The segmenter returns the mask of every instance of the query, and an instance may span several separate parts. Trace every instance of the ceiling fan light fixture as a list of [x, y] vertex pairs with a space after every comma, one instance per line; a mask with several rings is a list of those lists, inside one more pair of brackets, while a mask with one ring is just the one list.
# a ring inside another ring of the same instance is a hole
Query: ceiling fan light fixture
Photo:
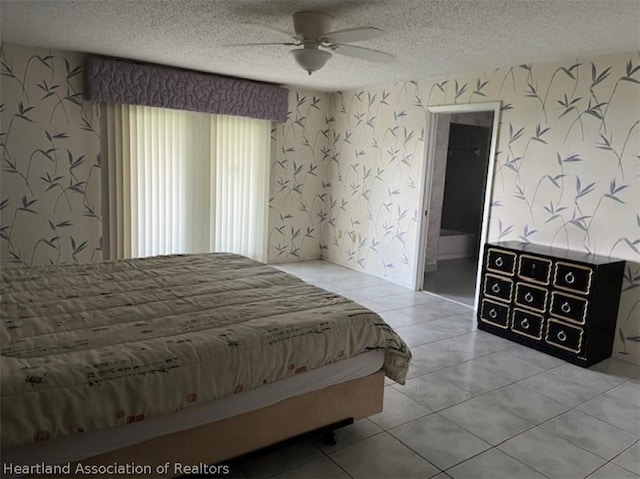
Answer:
[[291, 50], [291, 53], [294, 57], [295, 61], [306, 71], [311, 75], [314, 72], [322, 68], [333, 55], [329, 52], [318, 49], [308, 48], [304, 48], [298, 49]]

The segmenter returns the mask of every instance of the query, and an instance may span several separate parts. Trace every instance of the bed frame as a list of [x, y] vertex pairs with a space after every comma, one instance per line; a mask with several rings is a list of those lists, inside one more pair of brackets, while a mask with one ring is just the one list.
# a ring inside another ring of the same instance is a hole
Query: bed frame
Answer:
[[242, 455], [299, 435], [350, 419], [358, 420], [382, 411], [384, 384], [384, 373], [379, 371], [370, 375], [291, 398], [269, 406], [208, 424], [158, 437], [127, 447], [78, 461], [85, 465], [101, 465], [134, 463], [138, 465], [151, 465], [153, 469], [168, 462], [196, 465], [200, 463], [209, 464], [220, 464]]

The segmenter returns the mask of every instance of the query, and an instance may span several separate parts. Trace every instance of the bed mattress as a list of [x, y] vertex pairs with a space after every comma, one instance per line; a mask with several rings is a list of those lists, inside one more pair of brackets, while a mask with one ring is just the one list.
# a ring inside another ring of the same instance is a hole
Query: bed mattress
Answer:
[[384, 351], [383, 368], [388, 377], [403, 384], [410, 358], [409, 348], [377, 314], [347, 299], [308, 284], [291, 275], [232, 253], [201, 255], [179, 255], [115, 261], [96, 264], [6, 268], [2, 270], [2, 292], [1, 444], [3, 449], [91, 431], [136, 423], [229, 396], [236, 395], [377, 349]]
[[381, 349], [364, 353], [354, 357], [312, 370], [305, 374], [296, 375], [260, 388], [224, 398], [198, 404], [192, 407], [167, 415], [152, 417], [147, 420], [127, 425], [66, 436], [50, 441], [44, 441], [2, 451], [2, 462], [23, 465], [41, 464], [62, 464], [105, 453], [145, 441], [160, 436], [188, 429], [269, 406], [286, 399], [373, 374], [381, 369], [384, 361], [384, 353]]

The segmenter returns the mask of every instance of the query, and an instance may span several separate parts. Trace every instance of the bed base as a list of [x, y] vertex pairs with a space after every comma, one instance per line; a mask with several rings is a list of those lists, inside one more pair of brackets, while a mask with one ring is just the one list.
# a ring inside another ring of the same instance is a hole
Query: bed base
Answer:
[[323, 442], [328, 445], [336, 445], [337, 443], [336, 430], [340, 428], [345, 427], [354, 423], [354, 418], [349, 418], [344, 420], [343, 420], [320, 429], [323, 435]]
[[[353, 418], [348, 418], [320, 428], [294, 436], [276, 443], [231, 459], [222, 463], [218, 464], [219, 466], [226, 465], [230, 465], [231, 477], [235, 477], [235, 469], [243, 463], [270, 452], [278, 450], [301, 441], [301, 440], [314, 438], [315, 439], [321, 438], [322, 442], [328, 445], [337, 445], [337, 437], [336, 433], [338, 429], [354, 424]], [[194, 477], [187, 475], [178, 476], [179, 479], [185, 478]]]
[[105, 465], [134, 463], [138, 465], [150, 465], [153, 471], [168, 462], [172, 464], [167, 475], [160, 475], [154, 472], [153, 477], [175, 477], [173, 464], [177, 463], [193, 465], [204, 464], [223, 464], [232, 459], [308, 432], [324, 428], [328, 440], [336, 440], [333, 431], [339, 425], [346, 425], [343, 421], [352, 421], [364, 418], [382, 411], [384, 384], [384, 373], [379, 371], [370, 375], [291, 398], [269, 406], [208, 424], [158, 437], [127, 447], [78, 461], [85, 465]]

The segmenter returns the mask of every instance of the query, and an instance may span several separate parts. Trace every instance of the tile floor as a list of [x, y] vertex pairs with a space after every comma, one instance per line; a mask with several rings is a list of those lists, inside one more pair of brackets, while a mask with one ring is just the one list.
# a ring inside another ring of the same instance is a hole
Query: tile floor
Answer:
[[338, 444], [330, 447], [317, 438], [303, 439], [273, 451], [258, 454], [239, 463], [233, 470], [235, 477], [333, 478], [560, 478], [619, 479], [640, 477], [640, 373], [639, 367], [613, 358], [586, 370], [475, 329], [474, 313], [470, 307], [432, 294], [412, 291], [320, 260], [279, 266], [285, 270], [321, 287], [340, 293], [378, 312], [411, 346], [414, 359], [406, 386], [401, 386], [387, 380], [383, 412], [338, 431]]
[[429, 292], [473, 306], [478, 258], [468, 258], [445, 260], [438, 261], [437, 271], [425, 273], [424, 278], [424, 289]]

